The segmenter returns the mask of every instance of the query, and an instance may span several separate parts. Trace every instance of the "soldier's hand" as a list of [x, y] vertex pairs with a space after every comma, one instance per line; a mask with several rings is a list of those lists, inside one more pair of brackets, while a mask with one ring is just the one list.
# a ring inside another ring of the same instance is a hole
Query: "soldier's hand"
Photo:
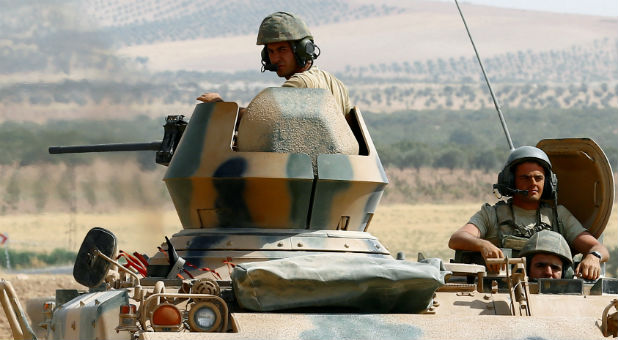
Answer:
[[[497, 247], [489, 241], [483, 240], [485, 241], [483, 245], [480, 250], [481, 254], [485, 260], [488, 258], [504, 258], [503, 252]], [[504, 264], [500, 265], [496, 264], [486, 266], [489, 272], [499, 272], [501, 268], [504, 269]]]
[[218, 102], [222, 102], [223, 100], [219, 94], [217, 93], [205, 93], [195, 99], [206, 103]]
[[600, 265], [600, 259], [593, 255], [587, 254], [576, 268], [575, 273], [577, 277], [581, 277], [588, 280], [596, 280], [600, 275], [601, 270]]

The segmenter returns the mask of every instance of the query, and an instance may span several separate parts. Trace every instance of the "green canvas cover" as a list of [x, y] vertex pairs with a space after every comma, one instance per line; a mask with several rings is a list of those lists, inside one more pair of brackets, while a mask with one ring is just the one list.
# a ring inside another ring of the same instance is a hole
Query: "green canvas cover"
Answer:
[[404, 313], [417, 313], [423, 311], [431, 304], [435, 290], [444, 284], [444, 276], [447, 272], [441, 269], [441, 262], [434, 259], [427, 259], [426, 263], [413, 262], [351, 254], [323, 254], [300, 256], [262, 262], [245, 263], [236, 266], [232, 274], [232, 282], [236, 299], [241, 307], [255, 311], [271, 311], [309, 307], [326, 307], [353, 308], [364, 312], [381, 313], [395, 312]]

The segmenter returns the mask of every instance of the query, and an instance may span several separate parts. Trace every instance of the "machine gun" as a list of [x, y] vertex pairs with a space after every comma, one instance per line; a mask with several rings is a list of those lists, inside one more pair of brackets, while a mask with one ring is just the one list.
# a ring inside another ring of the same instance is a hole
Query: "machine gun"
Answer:
[[50, 154], [78, 153], [99, 152], [134, 151], [147, 151], [149, 150], [156, 151], [156, 163], [167, 166], [171, 160], [175, 150], [181, 138], [188, 122], [184, 120], [184, 115], [170, 115], [166, 117], [166, 122], [164, 126], [164, 135], [162, 140], [146, 143], [124, 143], [104, 144], [69, 146], [53, 146], [48, 149]]

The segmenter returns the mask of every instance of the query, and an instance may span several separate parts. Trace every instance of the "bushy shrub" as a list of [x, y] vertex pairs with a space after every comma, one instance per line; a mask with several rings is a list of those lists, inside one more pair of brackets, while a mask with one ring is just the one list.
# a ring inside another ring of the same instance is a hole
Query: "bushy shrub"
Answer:
[[[9, 249], [8, 254], [11, 268], [26, 268], [46, 266], [52, 265], [71, 264], [75, 260], [76, 254], [75, 252], [65, 250], [65, 249], [56, 248], [51, 253], [19, 250], [13, 250]], [[6, 257], [7, 253], [4, 249], [0, 249], [0, 267], [6, 268], [7, 262]]]

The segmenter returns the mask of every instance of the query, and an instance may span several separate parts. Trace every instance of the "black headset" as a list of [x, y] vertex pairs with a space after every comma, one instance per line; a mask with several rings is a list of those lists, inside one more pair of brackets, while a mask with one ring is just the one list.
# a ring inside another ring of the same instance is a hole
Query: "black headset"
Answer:
[[518, 160], [507, 166], [498, 174], [498, 183], [493, 186], [503, 196], [512, 196], [518, 192], [515, 186], [515, 176], [514, 174], [516, 166], [520, 164], [528, 161], [537, 163], [543, 167], [545, 171], [545, 179], [543, 191], [541, 198], [545, 200], [555, 199], [557, 192], [557, 186], [558, 182], [556, 174], [552, 172], [550, 168], [539, 159], [535, 158], [524, 158]]
[[[301, 68], [306, 66], [308, 62], [318, 58], [320, 54], [320, 48], [308, 37], [303, 38], [303, 39], [290, 42], [291, 47], [297, 63]], [[267, 49], [267, 44], [265, 44], [261, 52], [262, 73], [266, 70], [273, 71], [277, 71], [277, 65], [271, 64]]]

